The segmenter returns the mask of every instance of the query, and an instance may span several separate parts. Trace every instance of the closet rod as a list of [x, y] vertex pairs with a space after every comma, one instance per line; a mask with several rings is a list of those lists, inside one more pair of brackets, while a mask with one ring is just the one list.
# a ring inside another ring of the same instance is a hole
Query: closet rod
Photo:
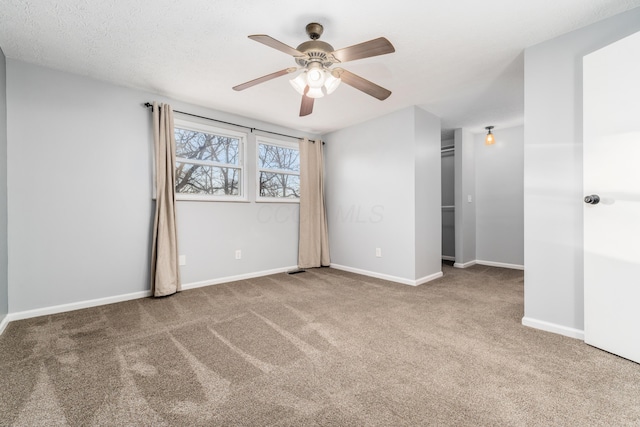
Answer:
[[[257, 131], [275, 135], [297, 139], [301, 140], [305, 138], [284, 134], [261, 129], [224, 121], [207, 117], [185, 112], [174, 110], [175, 113], [186, 115], [199, 118], [216, 122], [235, 126], [244, 128], [250, 130], [250, 132]], [[153, 104], [148, 102], [142, 105], [147, 108], [153, 108]]]

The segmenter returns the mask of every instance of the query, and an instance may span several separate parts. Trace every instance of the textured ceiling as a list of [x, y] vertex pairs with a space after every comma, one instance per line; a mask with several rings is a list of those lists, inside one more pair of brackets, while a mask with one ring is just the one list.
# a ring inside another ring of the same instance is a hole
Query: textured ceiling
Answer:
[[[407, 1], [391, 2], [328, 0], [313, 2], [294, 0], [155, 0], [0, 0], [0, 45], [7, 57], [150, 91], [184, 101], [313, 133], [324, 133], [380, 116], [413, 105], [419, 105], [441, 117], [443, 128], [466, 127], [475, 132], [490, 124], [503, 128], [523, 122], [523, 49], [527, 47], [640, 5], [640, 0], [507, 0]], [[332, 95], [316, 100], [312, 116], [298, 117], [300, 97], [289, 85], [285, 76], [239, 92], [233, 91], [231, 86], [295, 65], [292, 57], [246, 38], [251, 34], [267, 34], [293, 47], [306, 40], [305, 25], [313, 21], [322, 23], [326, 29], [321, 39], [338, 49], [382, 36], [387, 38], [395, 45], [396, 53], [341, 64], [344, 68], [391, 90], [393, 94], [386, 101], [380, 101], [343, 84]]]

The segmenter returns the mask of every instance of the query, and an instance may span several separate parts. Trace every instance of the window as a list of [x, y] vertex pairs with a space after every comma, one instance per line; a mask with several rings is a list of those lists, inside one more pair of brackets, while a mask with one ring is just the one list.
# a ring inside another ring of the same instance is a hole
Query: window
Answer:
[[279, 141], [265, 139], [261, 137], [257, 141], [257, 201], [273, 201], [298, 202], [300, 195], [300, 162], [298, 145]]
[[246, 134], [217, 128], [201, 124], [175, 120], [176, 155], [176, 198], [184, 200], [246, 200], [244, 170], [243, 166]]

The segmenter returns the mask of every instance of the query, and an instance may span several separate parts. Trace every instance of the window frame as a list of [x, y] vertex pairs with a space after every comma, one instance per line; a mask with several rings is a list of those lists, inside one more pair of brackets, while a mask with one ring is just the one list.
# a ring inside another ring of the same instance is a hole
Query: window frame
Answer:
[[[215, 162], [183, 158], [176, 155], [176, 163], [173, 168], [177, 168], [178, 163], [196, 164], [210, 166], [219, 168], [224, 167], [239, 169], [239, 173], [240, 183], [239, 188], [240, 194], [236, 196], [234, 195], [216, 195], [206, 194], [176, 193], [176, 201], [202, 201], [225, 202], [248, 202], [246, 156], [248, 134], [247, 133], [214, 126], [194, 121], [178, 118], [174, 118], [174, 133], [175, 128], [238, 139], [239, 140], [238, 155], [238, 165]], [[179, 159], [184, 159], [186, 162], [180, 162]]]
[[257, 203], [294, 203], [299, 204], [301, 198], [265, 197], [260, 195], [260, 172], [266, 172], [280, 174], [287, 174], [300, 176], [300, 171], [292, 171], [280, 169], [270, 169], [260, 167], [260, 146], [261, 144], [296, 150], [300, 153], [299, 142], [292, 142], [271, 138], [261, 136], [257, 136], [255, 144], [255, 187], [256, 197], [255, 199]]

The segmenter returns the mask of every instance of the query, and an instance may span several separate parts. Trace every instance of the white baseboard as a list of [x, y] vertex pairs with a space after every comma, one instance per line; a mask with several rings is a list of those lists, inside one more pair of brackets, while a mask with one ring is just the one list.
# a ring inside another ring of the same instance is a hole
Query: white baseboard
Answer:
[[257, 272], [249, 273], [233, 276], [229, 276], [221, 278], [185, 284], [182, 285], [182, 290], [186, 290], [198, 288], [213, 285], [254, 278], [275, 274], [281, 273], [297, 269], [298, 265], [292, 266], [279, 268]]
[[520, 270], [524, 270], [524, 266], [522, 265], [505, 263], [489, 261], [479, 260], [474, 260], [464, 263], [454, 263], [454, 268], [467, 268], [474, 265], [480, 265], [496, 267], [512, 269]]
[[455, 261], [455, 257], [451, 256], [442, 255], [441, 258], [442, 260], [451, 261]]
[[12, 321], [66, 312], [109, 304], [147, 297], [151, 295], [151, 291], [141, 291], [133, 293], [95, 299], [59, 305], [24, 311], [11, 313], [6, 316], [5, 320]]
[[5, 317], [0, 322], [0, 336], [3, 333], [7, 325], [9, 324], [10, 320], [8, 319], [8, 315], [3, 316]]
[[350, 272], [377, 278], [394, 282], [412, 286], [417, 286], [438, 278], [443, 276], [442, 272], [435, 273], [431, 275], [415, 280], [408, 279], [390, 275], [360, 269], [341, 265], [337, 264], [331, 263], [330, 267], [336, 269]]
[[454, 263], [454, 268], [462, 268], [462, 269], [470, 267], [476, 264], [476, 262], [475, 260], [464, 263]]
[[524, 270], [524, 265], [513, 264], [497, 262], [490, 261], [476, 260], [475, 262], [480, 265], [481, 265], [504, 268], [520, 270]]
[[[136, 299], [145, 298], [151, 296], [151, 290], [138, 292], [78, 302], [47, 307], [37, 309], [11, 313], [7, 314], [0, 323], [0, 335], [4, 331], [7, 325], [12, 321], [66, 312], [131, 300]], [[205, 281], [186, 284], [182, 284], [182, 290], [186, 290], [206, 286], [258, 277], [285, 272], [297, 268], [297, 266], [292, 266], [234, 276]]]
[[415, 279], [415, 284], [414, 286], [422, 285], [423, 284], [439, 278], [443, 277], [443, 272], [441, 271], [436, 273], [435, 273], [416, 280]]
[[527, 317], [522, 317], [522, 324], [525, 326], [545, 331], [554, 333], [576, 339], [584, 340], [584, 330], [580, 330], [556, 324]]

